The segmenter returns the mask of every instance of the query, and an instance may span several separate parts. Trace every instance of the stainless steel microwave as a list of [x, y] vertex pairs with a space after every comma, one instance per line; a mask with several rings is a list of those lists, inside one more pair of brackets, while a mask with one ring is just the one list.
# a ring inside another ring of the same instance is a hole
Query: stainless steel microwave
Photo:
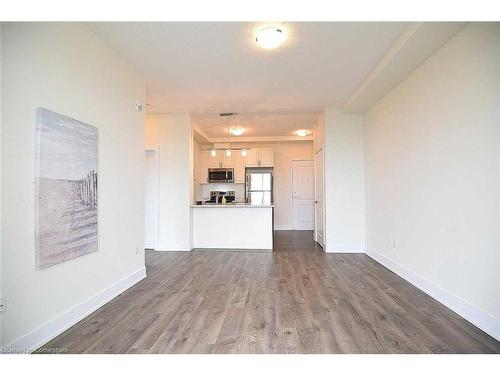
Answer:
[[208, 172], [208, 182], [213, 183], [235, 182], [234, 181], [234, 172], [233, 168], [215, 168], [213, 169], [209, 169]]

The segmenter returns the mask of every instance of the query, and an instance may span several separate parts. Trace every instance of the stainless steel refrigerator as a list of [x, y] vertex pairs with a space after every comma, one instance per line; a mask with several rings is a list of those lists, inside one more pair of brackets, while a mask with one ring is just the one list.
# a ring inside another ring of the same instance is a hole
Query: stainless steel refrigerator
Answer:
[[246, 180], [245, 198], [247, 204], [262, 205], [269, 205], [273, 203], [273, 168], [246, 168]]

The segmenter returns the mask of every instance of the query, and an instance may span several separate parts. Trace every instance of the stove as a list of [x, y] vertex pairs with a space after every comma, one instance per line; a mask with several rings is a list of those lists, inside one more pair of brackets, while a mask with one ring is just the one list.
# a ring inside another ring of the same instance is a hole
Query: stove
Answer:
[[210, 194], [210, 200], [206, 201], [206, 203], [209, 203], [218, 204], [222, 203], [222, 199], [223, 195], [226, 199], [226, 203], [231, 203], [235, 201], [235, 191], [211, 191]]

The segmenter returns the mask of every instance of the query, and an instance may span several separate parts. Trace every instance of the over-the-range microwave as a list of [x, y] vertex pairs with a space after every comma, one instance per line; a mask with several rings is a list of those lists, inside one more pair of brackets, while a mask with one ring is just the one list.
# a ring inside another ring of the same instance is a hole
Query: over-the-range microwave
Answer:
[[208, 182], [213, 183], [217, 183], [217, 182], [221, 183], [228, 182], [234, 182], [234, 172], [233, 168], [214, 168], [208, 170]]

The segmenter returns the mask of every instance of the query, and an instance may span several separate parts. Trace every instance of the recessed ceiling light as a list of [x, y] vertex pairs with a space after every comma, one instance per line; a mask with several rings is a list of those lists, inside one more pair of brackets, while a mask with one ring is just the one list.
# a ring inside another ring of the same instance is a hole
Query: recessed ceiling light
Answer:
[[232, 128], [228, 131], [232, 134], [236, 136], [239, 136], [243, 134], [246, 130], [245, 128]]
[[299, 137], [304, 137], [312, 133], [310, 130], [300, 129], [302, 130], [299, 130], [295, 131], [296, 135], [301, 136]]
[[262, 48], [269, 49], [274, 49], [278, 47], [283, 44], [287, 37], [286, 30], [280, 27], [276, 27], [267, 27], [262, 29], [257, 32], [255, 40]]

